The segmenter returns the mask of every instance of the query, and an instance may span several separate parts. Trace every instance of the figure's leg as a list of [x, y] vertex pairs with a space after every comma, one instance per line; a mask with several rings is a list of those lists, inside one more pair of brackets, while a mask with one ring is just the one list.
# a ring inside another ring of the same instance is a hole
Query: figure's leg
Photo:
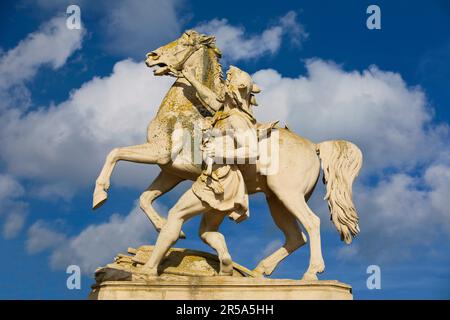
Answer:
[[166, 224], [163, 226], [159, 235], [152, 253], [149, 259], [142, 269], [145, 273], [152, 275], [157, 275], [157, 268], [163, 258], [169, 249], [178, 239], [181, 230], [182, 224], [190, 218], [202, 212], [207, 212], [211, 209], [195, 195], [190, 188], [186, 193], [184, 193], [176, 204], [169, 212]]
[[273, 193], [271, 196], [266, 198], [269, 205], [270, 211], [274, 221], [276, 224], [284, 234], [285, 238], [285, 242], [283, 246], [267, 257], [262, 260], [253, 271], [261, 275], [270, 275], [281, 261], [297, 249], [306, 243], [306, 237], [301, 230], [296, 219], [278, 199]]
[[211, 247], [217, 252], [220, 263], [220, 268], [219, 275], [232, 275], [233, 271], [232, 259], [230, 254], [229, 254], [225, 239], [222, 233], [218, 232], [219, 227], [223, 220], [226, 214], [218, 211], [213, 211], [211, 210], [203, 215], [199, 231], [199, 234], [202, 240]]
[[139, 163], [156, 164], [159, 162], [160, 154], [157, 147], [148, 143], [144, 144], [113, 149], [107, 156], [101, 172], [97, 178], [93, 198], [93, 209], [98, 209], [107, 199], [107, 191], [110, 185], [110, 178], [117, 162], [122, 160]]
[[[163, 226], [166, 222], [166, 219], [158, 214], [158, 212], [153, 208], [152, 204], [157, 198], [166, 193], [172, 189], [184, 179], [165, 171], [161, 171], [157, 177], [146, 190], [141, 194], [140, 199], [140, 206], [155, 228], [159, 233]], [[184, 234], [181, 230], [180, 238], [185, 238]]]

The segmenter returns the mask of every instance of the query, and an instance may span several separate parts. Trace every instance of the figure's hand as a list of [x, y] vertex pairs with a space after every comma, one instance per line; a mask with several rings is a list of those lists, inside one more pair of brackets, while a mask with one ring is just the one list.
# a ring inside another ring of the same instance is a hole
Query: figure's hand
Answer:
[[206, 158], [214, 158], [215, 156], [215, 151], [214, 144], [212, 142], [208, 142], [202, 147], [203, 151]]
[[181, 71], [179, 71], [172, 67], [169, 67], [169, 75], [173, 77], [179, 78], [183, 78], [184, 77]]

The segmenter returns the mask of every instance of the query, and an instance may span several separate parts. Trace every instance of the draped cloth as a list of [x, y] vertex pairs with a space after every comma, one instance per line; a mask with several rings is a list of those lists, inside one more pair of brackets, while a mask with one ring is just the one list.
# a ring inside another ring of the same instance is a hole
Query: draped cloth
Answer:
[[[195, 195], [214, 209], [223, 212], [228, 212], [229, 217], [237, 222], [241, 222], [249, 217], [249, 203], [248, 194], [243, 176], [236, 164], [214, 164], [212, 174], [208, 175], [205, 169], [193, 184], [192, 189]], [[239, 109], [235, 108], [228, 111], [218, 111], [213, 118], [212, 123], [213, 127], [222, 131], [231, 130], [235, 132], [242, 130], [256, 130], [254, 118]]]

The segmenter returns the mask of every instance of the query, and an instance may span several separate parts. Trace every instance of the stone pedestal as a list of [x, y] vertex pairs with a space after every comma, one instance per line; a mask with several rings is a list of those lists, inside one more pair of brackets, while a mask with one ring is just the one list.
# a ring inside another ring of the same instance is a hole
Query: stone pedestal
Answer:
[[233, 263], [233, 276], [218, 276], [219, 261], [216, 255], [204, 252], [179, 248], [171, 248], [159, 269], [160, 276], [149, 276], [140, 272], [141, 267], [148, 259], [153, 249], [153, 246], [143, 246], [137, 249], [129, 248], [128, 253], [132, 255], [118, 254], [114, 262], [98, 269], [95, 274], [96, 282], [92, 287], [89, 299], [109, 300], [114, 299], [167, 300], [272, 300], [353, 299], [351, 286], [333, 280], [321, 281], [312, 281], [264, 278], [237, 263]]
[[145, 281], [107, 281], [93, 287], [89, 299], [110, 300], [209, 300], [349, 300], [353, 298], [350, 286], [336, 281], [309, 281], [280, 279], [246, 278], [224, 277], [220, 276], [210, 277], [186, 277], [168, 278], [162, 277], [150, 277]]

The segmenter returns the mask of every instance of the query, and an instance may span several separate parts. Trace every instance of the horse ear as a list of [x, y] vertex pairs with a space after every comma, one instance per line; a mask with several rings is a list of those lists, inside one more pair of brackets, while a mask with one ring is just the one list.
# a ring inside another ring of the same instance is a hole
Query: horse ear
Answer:
[[215, 44], [216, 40], [215, 36], [209, 36], [203, 35], [201, 38], [201, 43], [207, 45], [211, 45]]
[[261, 90], [255, 83], [254, 85], [253, 83], [251, 92], [256, 94], [261, 92]]
[[213, 49], [217, 56], [220, 58], [222, 57], [222, 53], [219, 48], [214, 45], [215, 46], [212, 46]]

